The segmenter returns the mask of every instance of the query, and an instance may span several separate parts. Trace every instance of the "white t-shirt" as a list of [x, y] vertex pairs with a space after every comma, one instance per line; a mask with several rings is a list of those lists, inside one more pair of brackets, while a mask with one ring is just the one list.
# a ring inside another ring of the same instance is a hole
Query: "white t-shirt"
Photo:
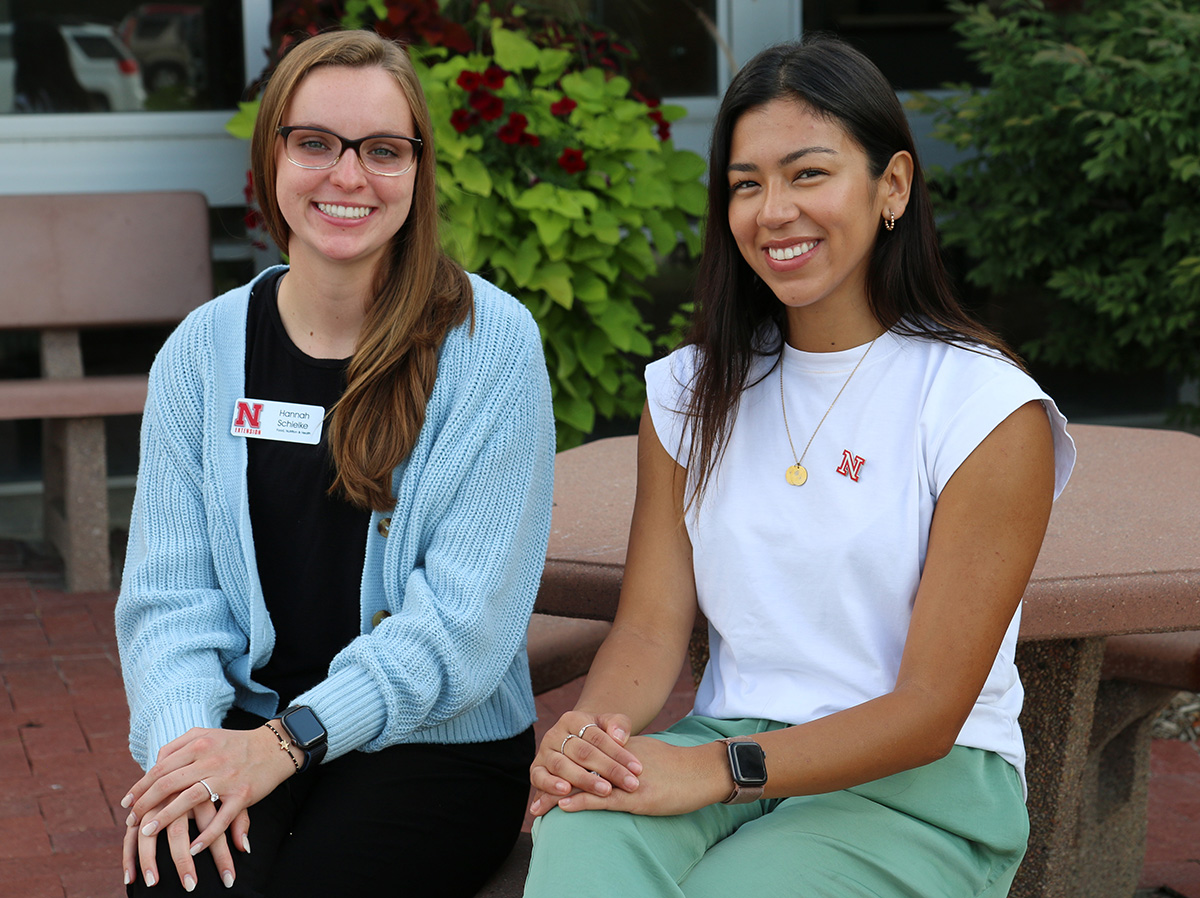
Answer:
[[[1073, 467], [1075, 451], [1059, 409], [1027, 374], [1000, 357], [924, 339], [887, 334], [880, 336], [834, 406], [829, 406], [868, 347], [825, 353], [802, 352], [784, 344], [783, 377], [788, 425], [799, 454], [828, 410], [804, 458], [809, 480], [798, 488], [785, 481], [785, 471], [795, 460], [785, 431], [775, 356], [758, 358], [752, 366], [723, 458], [703, 497], [686, 516], [700, 607], [709, 620], [711, 657], [695, 699], [694, 713], [719, 718], [764, 718], [798, 725], [865, 702], [894, 689], [938, 495], [962, 462], [1001, 421], [1029, 400], [1042, 400], [1053, 427], [1057, 499]], [[1014, 663], [1019, 617], [1018, 609], [979, 698], [956, 742], [999, 753], [1024, 776], [1025, 752], [1017, 720], [1024, 695]], [[690, 440], [680, 413], [694, 363], [696, 347], [686, 347], [647, 367], [649, 410], [660, 441], [680, 464], [686, 464]]]

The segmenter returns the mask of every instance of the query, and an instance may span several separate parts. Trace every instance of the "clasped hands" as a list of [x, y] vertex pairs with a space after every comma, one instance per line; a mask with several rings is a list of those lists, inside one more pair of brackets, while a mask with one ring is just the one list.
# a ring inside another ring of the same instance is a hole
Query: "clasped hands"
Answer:
[[[195, 855], [209, 848], [226, 888], [231, 887], [236, 875], [226, 830], [239, 851], [250, 853], [248, 808], [269, 794], [296, 770], [290, 758], [279, 750], [279, 742], [269, 729], [262, 727], [252, 730], [236, 730], [193, 728], [161, 749], [157, 761], [131, 789], [120, 804], [130, 810], [123, 847], [123, 871], [127, 886], [140, 872], [151, 887], [159, 881], [156, 847], [159, 833], [165, 829], [176, 871], [185, 889], [190, 892], [196, 885]], [[200, 832], [194, 841], [189, 840], [188, 820], [194, 819]]]
[[529, 810], [533, 816], [540, 817], [556, 806], [566, 811], [601, 809], [616, 810], [645, 815], [670, 815], [686, 813], [723, 799], [730, 792], [728, 767], [713, 762], [724, 757], [723, 745], [718, 753], [709, 746], [678, 747], [658, 739], [642, 736], [629, 737], [630, 719], [622, 714], [597, 714], [575, 711], [565, 713], [543, 738], [531, 767], [531, 781], [535, 791]]

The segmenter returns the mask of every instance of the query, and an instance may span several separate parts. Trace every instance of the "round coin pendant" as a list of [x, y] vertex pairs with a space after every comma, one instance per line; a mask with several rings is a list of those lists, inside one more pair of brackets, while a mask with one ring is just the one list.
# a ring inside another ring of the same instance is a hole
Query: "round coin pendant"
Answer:
[[786, 478], [789, 484], [796, 486], [802, 486], [806, 482], [808, 475], [807, 471], [801, 464], [795, 464], [788, 467], [786, 471]]

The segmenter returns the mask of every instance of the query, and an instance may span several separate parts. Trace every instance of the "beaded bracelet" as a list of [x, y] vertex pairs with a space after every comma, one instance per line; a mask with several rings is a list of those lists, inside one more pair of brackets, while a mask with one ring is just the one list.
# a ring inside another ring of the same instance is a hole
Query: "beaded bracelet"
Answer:
[[291, 743], [285, 740], [270, 722], [263, 723], [276, 737], [279, 741], [280, 750], [286, 751], [293, 763], [297, 772], [300, 768], [300, 765], [290, 748]]

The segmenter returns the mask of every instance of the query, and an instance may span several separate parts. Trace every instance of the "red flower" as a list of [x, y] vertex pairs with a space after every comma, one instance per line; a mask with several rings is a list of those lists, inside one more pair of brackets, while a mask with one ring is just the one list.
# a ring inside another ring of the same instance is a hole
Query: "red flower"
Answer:
[[503, 100], [486, 90], [478, 89], [471, 93], [468, 99], [469, 105], [476, 110], [484, 121], [493, 121], [497, 119], [503, 114], [504, 108]]
[[478, 122], [479, 118], [478, 114], [471, 112], [466, 109], [457, 109], [452, 114], [450, 120], [452, 125], [458, 133], [463, 133]]
[[557, 164], [569, 174], [574, 174], [584, 171], [587, 166], [581, 150], [573, 148], [567, 147], [557, 159]]
[[468, 54], [474, 49], [474, 45], [465, 28], [458, 23], [448, 22], [443, 33], [443, 43], [450, 49], [460, 54]]
[[489, 89], [494, 90], [499, 90], [503, 85], [509, 73], [497, 65], [491, 64], [482, 75], [483, 85]]
[[503, 142], [512, 145], [521, 144], [527, 125], [527, 119], [522, 113], [511, 113], [506, 124], [500, 127], [497, 132], [498, 138]]
[[456, 81], [458, 86], [469, 93], [478, 90], [483, 84], [483, 77], [480, 73], [466, 70], [460, 73]]
[[579, 105], [574, 100], [565, 96], [550, 106], [551, 114], [555, 116], [566, 116]]
[[667, 140], [670, 136], [670, 124], [659, 109], [652, 109], [648, 114], [649, 118], [657, 124], [657, 134], [660, 140]]
[[535, 147], [540, 145], [540, 139], [538, 136], [528, 132], [522, 132], [520, 140], [521, 145], [526, 145]]

